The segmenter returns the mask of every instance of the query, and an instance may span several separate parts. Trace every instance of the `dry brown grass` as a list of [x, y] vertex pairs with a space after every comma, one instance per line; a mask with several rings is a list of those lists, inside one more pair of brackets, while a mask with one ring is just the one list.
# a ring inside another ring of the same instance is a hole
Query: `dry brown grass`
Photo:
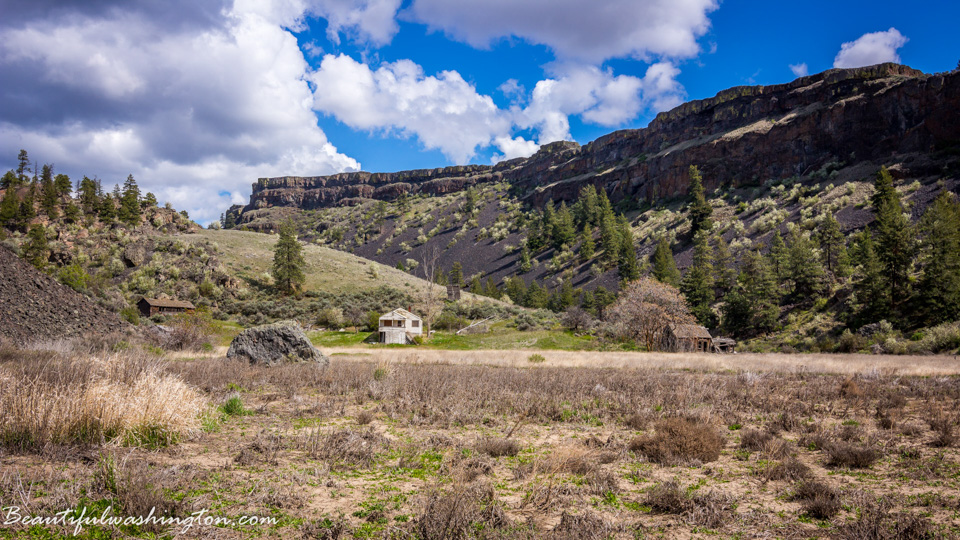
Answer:
[[668, 418], [657, 423], [655, 427], [655, 435], [640, 437], [630, 443], [630, 449], [645, 456], [652, 462], [668, 465], [696, 461], [703, 463], [715, 461], [719, 456], [724, 444], [724, 440], [713, 426], [685, 418]]
[[5, 357], [0, 363], [0, 410], [5, 411], [0, 420], [0, 440], [6, 447], [40, 448], [50, 444], [102, 443], [107, 442], [135, 445], [162, 446], [184, 437], [196, 434], [201, 427], [201, 415], [207, 407], [207, 399], [180, 379], [164, 372], [155, 358], [131, 352], [94, 355], [65, 356], [59, 353], [28, 352]]

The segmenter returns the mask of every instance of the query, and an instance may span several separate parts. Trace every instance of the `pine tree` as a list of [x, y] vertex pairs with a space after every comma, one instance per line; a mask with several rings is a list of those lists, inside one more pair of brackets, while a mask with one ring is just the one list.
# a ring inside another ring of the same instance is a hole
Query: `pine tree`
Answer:
[[67, 223], [75, 223], [79, 221], [81, 216], [80, 210], [72, 200], [70, 200], [65, 204], [63, 209], [64, 219]]
[[595, 299], [593, 291], [585, 290], [581, 296], [581, 300], [580, 304], [580, 308], [594, 316], [597, 315]]
[[530, 219], [527, 225], [527, 238], [525, 244], [531, 253], [538, 253], [545, 243], [545, 236], [547, 233], [542, 226], [543, 218], [538, 215], [534, 215], [532, 219]]
[[910, 282], [909, 278], [915, 252], [915, 238], [913, 229], [904, 214], [899, 194], [894, 187], [890, 172], [884, 167], [878, 172], [875, 184], [875, 191], [872, 201], [876, 217], [875, 228], [877, 255], [884, 270], [883, 277], [890, 291], [889, 295], [890, 303], [889, 312], [892, 319], [898, 322], [903, 321], [905, 304], [910, 296]]
[[652, 273], [655, 279], [674, 287], [678, 287], [681, 279], [681, 275], [676, 263], [669, 245], [665, 238], [661, 238], [658, 242], [654, 252], [651, 256]]
[[725, 298], [723, 313], [723, 327], [729, 332], [737, 336], [761, 333], [775, 329], [779, 313], [777, 287], [773, 274], [764, 257], [757, 251], [751, 251], [744, 254], [736, 285]]
[[118, 212], [118, 216], [121, 221], [132, 226], [139, 224], [141, 218], [140, 195], [140, 191], [132, 174], [125, 181], [120, 201], [120, 208]]
[[801, 234], [799, 227], [792, 229], [788, 240], [788, 261], [789, 275], [793, 285], [793, 296], [799, 300], [815, 300], [823, 294], [823, 281], [824, 275], [823, 268], [815, 251], [814, 243], [808, 236]]
[[0, 189], [7, 190], [11, 188], [16, 188], [18, 184], [18, 180], [13, 170], [8, 170], [0, 179]]
[[469, 215], [473, 213], [476, 208], [478, 197], [475, 189], [472, 186], [467, 188], [465, 192], [465, 197], [464, 202], [462, 206], [462, 210], [464, 214]]
[[928, 208], [921, 219], [920, 225], [923, 235], [921, 242], [922, 254], [922, 269], [918, 287], [920, 311], [923, 324], [931, 326], [941, 323], [960, 319], [960, 204], [954, 194], [944, 190]]
[[8, 189], [4, 192], [4, 196], [0, 205], [0, 227], [4, 227], [12, 229], [16, 226], [17, 219], [20, 208], [20, 200], [15, 189]]
[[482, 295], [484, 290], [483, 291], [483, 286], [481, 281], [479, 275], [474, 275], [470, 283], [469, 292], [470, 292], [476, 295]]
[[831, 213], [827, 213], [822, 224], [817, 231], [816, 237], [820, 247], [822, 261], [831, 277], [837, 278], [846, 276], [846, 255], [845, 238], [841, 230], [838, 222]]
[[597, 190], [593, 185], [588, 185], [581, 189], [578, 199], [574, 205], [573, 210], [576, 226], [582, 228], [592, 228], [598, 224], [598, 218], [599, 210]]
[[45, 228], [42, 225], [36, 224], [30, 227], [26, 242], [22, 249], [22, 257], [38, 269], [43, 269], [46, 265], [49, 254]]
[[99, 220], [108, 224], [113, 223], [116, 218], [116, 207], [113, 196], [108, 193], [100, 198], [100, 201], [98, 211]]
[[559, 289], [558, 298], [557, 312], [564, 311], [575, 303], [574, 292], [572, 285], [569, 280], [563, 280]]
[[526, 307], [537, 309], [541, 309], [546, 307], [549, 300], [549, 293], [535, 281], [533, 281], [527, 290], [523, 305]]
[[36, 217], [35, 200], [35, 194], [33, 189], [27, 191], [27, 193], [20, 205], [17, 219], [22, 230], [26, 230], [29, 224], [29, 221]]
[[78, 191], [81, 207], [84, 214], [92, 214], [98, 211], [100, 204], [99, 187], [95, 181], [85, 176], [80, 182]]
[[694, 237], [694, 247], [693, 264], [681, 281], [680, 289], [687, 301], [691, 312], [702, 326], [712, 327], [716, 326], [716, 317], [712, 310], [711, 305], [715, 299], [713, 272], [713, 253], [705, 231], [701, 231]]
[[592, 233], [586, 229], [584, 229], [581, 234], [581, 242], [580, 244], [579, 255], [581, 262], [586, 262], [593, 258], [595, 254], [596, 246], [592, 236]]
[[143, 199], [141, 205], [143, 209], [149, 208], [153, 208], [158, 206], [158, 202], [155, 195], [151, 192], [147, 192]]
[[600, 229], [600, 239], [604, 262], [611, 264], [619, 260], [619, 249], [621, 246], [620, 240], [617, 233], [615, 221], [612, 211], [601, 216]]
[[305, 281], [304, 269], [305, 263], [302, 253], [302, 247], [296, 237], [292, 222], [287, 222], [280, 227], [279, 238], [274, 248], [273, 277], [280, 292], [287, 295], [296, 293]]
[[691, 235], [695, 236], [699, 231], [704, 230], [709, 231], [712, 227], [712, 223], [709, 218], [712, 213], [712, 207], [706, 199], [702, 182], [702, 176], [697, 166], [691, 165], [689, 169], [690, 183], [689, 195], [691, 200], [689, 208], [689, 213], [691, 221]]
[[735, 261], [727, 243], [721, 235], [717, 235], [715, 241], [715, 262], [714, 266], [715, 286], [718, 299], [723, 299], [728, 292], [734, 288], [737, 278], [737, 271], [735, 267]]
[[552, 244], [555, 250], [560, 250], [565, 245], [572, 245], [576, 235], [576, 229], [574, 223], [573, 215], [567, 207], [565, 203], [562, 202], [553, 224], [552, 233]]
[[72, 183], [68, 175], [64, 174], [57, 174], [54, 180], [54, 182], [58, 196], [62, 197], [66, 197], [71, 195], [72, 191]]
[[236, 225], [236, 216], [234, 212], [228, 211], [226, 214], [224, 228], [227, 229], [233, 229]]
[[505, 294], [509, 297], [512, 302], [519, 305], [523, 305], [526, 295], [526, 287], [523, 279], [517, 276], [512, 276], [505, 281]]
[[401, 215], [409, 211], [410, 207], [410, 203], [406, 191], [402, 191], [399, 195], [396, 200], [397, 208]]
[[51, 221], [58, 218], [58, 205], [59, 199], [56, 187], [53, 178], [51, 165], [46, 164], [42, 166], [41, 181], [41, 199], [40, 204], [41, 208]]
[[625, 218], [620, 220], [618, 235], [620, 239], [620, 246], [618, 258], [618, 274], [621, 279], [626, 282], [632, 281], [640, 278], [640, 270], [637, 259], [632, 230]]
[[450, 284], [455, 285], [462, 287], [465, 286], [461, 262], [457, 261], [458, 262], [454, 262], [452, 266], [448, 276]]
[[890, 302], [888, 296], [890, 291], [883, 278], [883, 266], [876, 252], [876, 246], [872, 236], [869, 231], [863, 231], [855, 237], [852, 250], [853, 260], [856, 266], [853, 278], [853, 288], [855, 295], [855, 322], [859, 324], [865, 324], [879, 321], [888, 318]]
[[776, 230], [771, 240], [771, 246], [769, 254], [770, 266], [779, 288], [783, 289], [784, 285], [788, 278], [788, 254], [787, 249], [779, 230]]
[[502, 292], [499, 288], [495, 282], [492, 277], [488, 277], [484, 288], [483, 295], [496, 299], [500, 299], [502, 296]]
[[31, 172], [30, 167], [30, 159], [26, 150], [20, 149], [18, 156], [18, 164], [16, 172], [18, 181], [18, 185], [25, 185], [29, 179], [26, 173]]
[[519, 268], [521, 273], [529, 273], [532, 269], [532, 262], [530, 252], [526, 244], [522, 246], [521, 251], [519, 262]]
[[605, 309], [614, 302], [616, 301], [616, 295], [610, 292], [604, 286], [599, 286], [593, 291], [594, 299], [594, 303], [597, 316], [602, 319], [603, 318]]

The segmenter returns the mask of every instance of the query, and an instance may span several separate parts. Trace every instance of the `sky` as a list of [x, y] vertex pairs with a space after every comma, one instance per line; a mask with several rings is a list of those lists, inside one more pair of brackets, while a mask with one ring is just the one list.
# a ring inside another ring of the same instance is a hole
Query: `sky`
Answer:
[[778, 84], [833, 68], [899, 62], [929, 73], [954, 70], [960, 60], [960, 41], [955, 38], [960, 2], [919, 0], [909, 3], [880, 0], [777, 2], [701, 0], [165, 0], [0, 0], [0, 170], [14, 168], [19, 149], [77, 180], [84, 175], [99, 178], [108, 190], [132, 173], [142, 188], [206, 225], [232, 204], [245, 204], [257, 177], [319, 175], [358, 170], [384, 172], [472, 163], [489, 164], [534, 153], [540, 145], [563, 139], [585, 143], [617, 129], [645, 127], [658, 113], [734, 86]]

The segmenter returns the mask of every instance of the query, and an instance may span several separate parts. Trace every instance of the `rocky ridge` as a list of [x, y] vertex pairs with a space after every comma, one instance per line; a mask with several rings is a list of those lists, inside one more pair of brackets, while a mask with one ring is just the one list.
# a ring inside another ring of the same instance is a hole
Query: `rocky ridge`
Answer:
[[252, 223], [266, 210], [279, 207], [311, 209], [354, 204], [371, 199], [394, 200], [402, 193], [435, 195], [456, 192], [476, 183], [508, 181], [532, 204], [541, 204], [548, 200], [573, 200], [583, 185], [592, 184], [605, 189], [614, 202], [628, 198], [654, 201], [686, 193], [689, 165], [696, 164], [703, 170], [706, 187], [756, 185], [770, 179], [804, 176], [828, 166], [839, 167], [865, 163], [882, 164], [892, 160], [905, 165], [912, 177], [934, 174], [944, 167], [936, 158], [937, 152], [960, 146], [960, 71], [931, 75], [900, 65], [891, 63], [855, 69], [834, 69], [780, 85], [736, 87], [720, 92], [713, 98], [689, 102], [657, 116], [647, 128], [616, 131], [583, 146], [566, 141], [545, 145], [533, 156], [499, 163], [493, 166], [474, 165], [384, 173], [355, 172], [325, 176], [261, 178], [254, 185], [249, 205], [230, 208], [238, 224]]

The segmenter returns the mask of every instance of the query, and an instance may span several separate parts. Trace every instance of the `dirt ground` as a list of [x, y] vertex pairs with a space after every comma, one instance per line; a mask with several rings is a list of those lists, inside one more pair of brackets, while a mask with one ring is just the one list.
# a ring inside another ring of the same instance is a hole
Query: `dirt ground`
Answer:
[[[166, 359], [166, 369], [203, 391], [217, 407], [239, 397], [243, 410], [221, 408], [217, 420], [192, 439], [156, 450], [105, 444], [81, 449], [52, 447], [33, 453], [2, 451], [0, 458], [2, 507], [15, 504], [39, 516], [84, 504], [99, 508], [111, 502], [124, 513], [157, 505], [180, 517], [207, 508], [212, 515], [274, 517], [274, 525], [195, 527], [178, 537], [427, 538], [649, 538], [766, 537], [927, 538], [960, 536], [960, 457], [956, 437], [960, 383], [954, 358], [821, 355], [659, 355], [541, 351], [545, 362], [530, 364], [530, 351], [484, 352], [422, 351], [407, 349], [324, 350], [334, 361], [325, 371], [304, 364], [265, 369], [215, 357]], [[108, 527], [85, 528], [90, 538], [172, 536], [176, 529]], [[61, 528], [0, 525], [0, 537], [56, 537]]]

